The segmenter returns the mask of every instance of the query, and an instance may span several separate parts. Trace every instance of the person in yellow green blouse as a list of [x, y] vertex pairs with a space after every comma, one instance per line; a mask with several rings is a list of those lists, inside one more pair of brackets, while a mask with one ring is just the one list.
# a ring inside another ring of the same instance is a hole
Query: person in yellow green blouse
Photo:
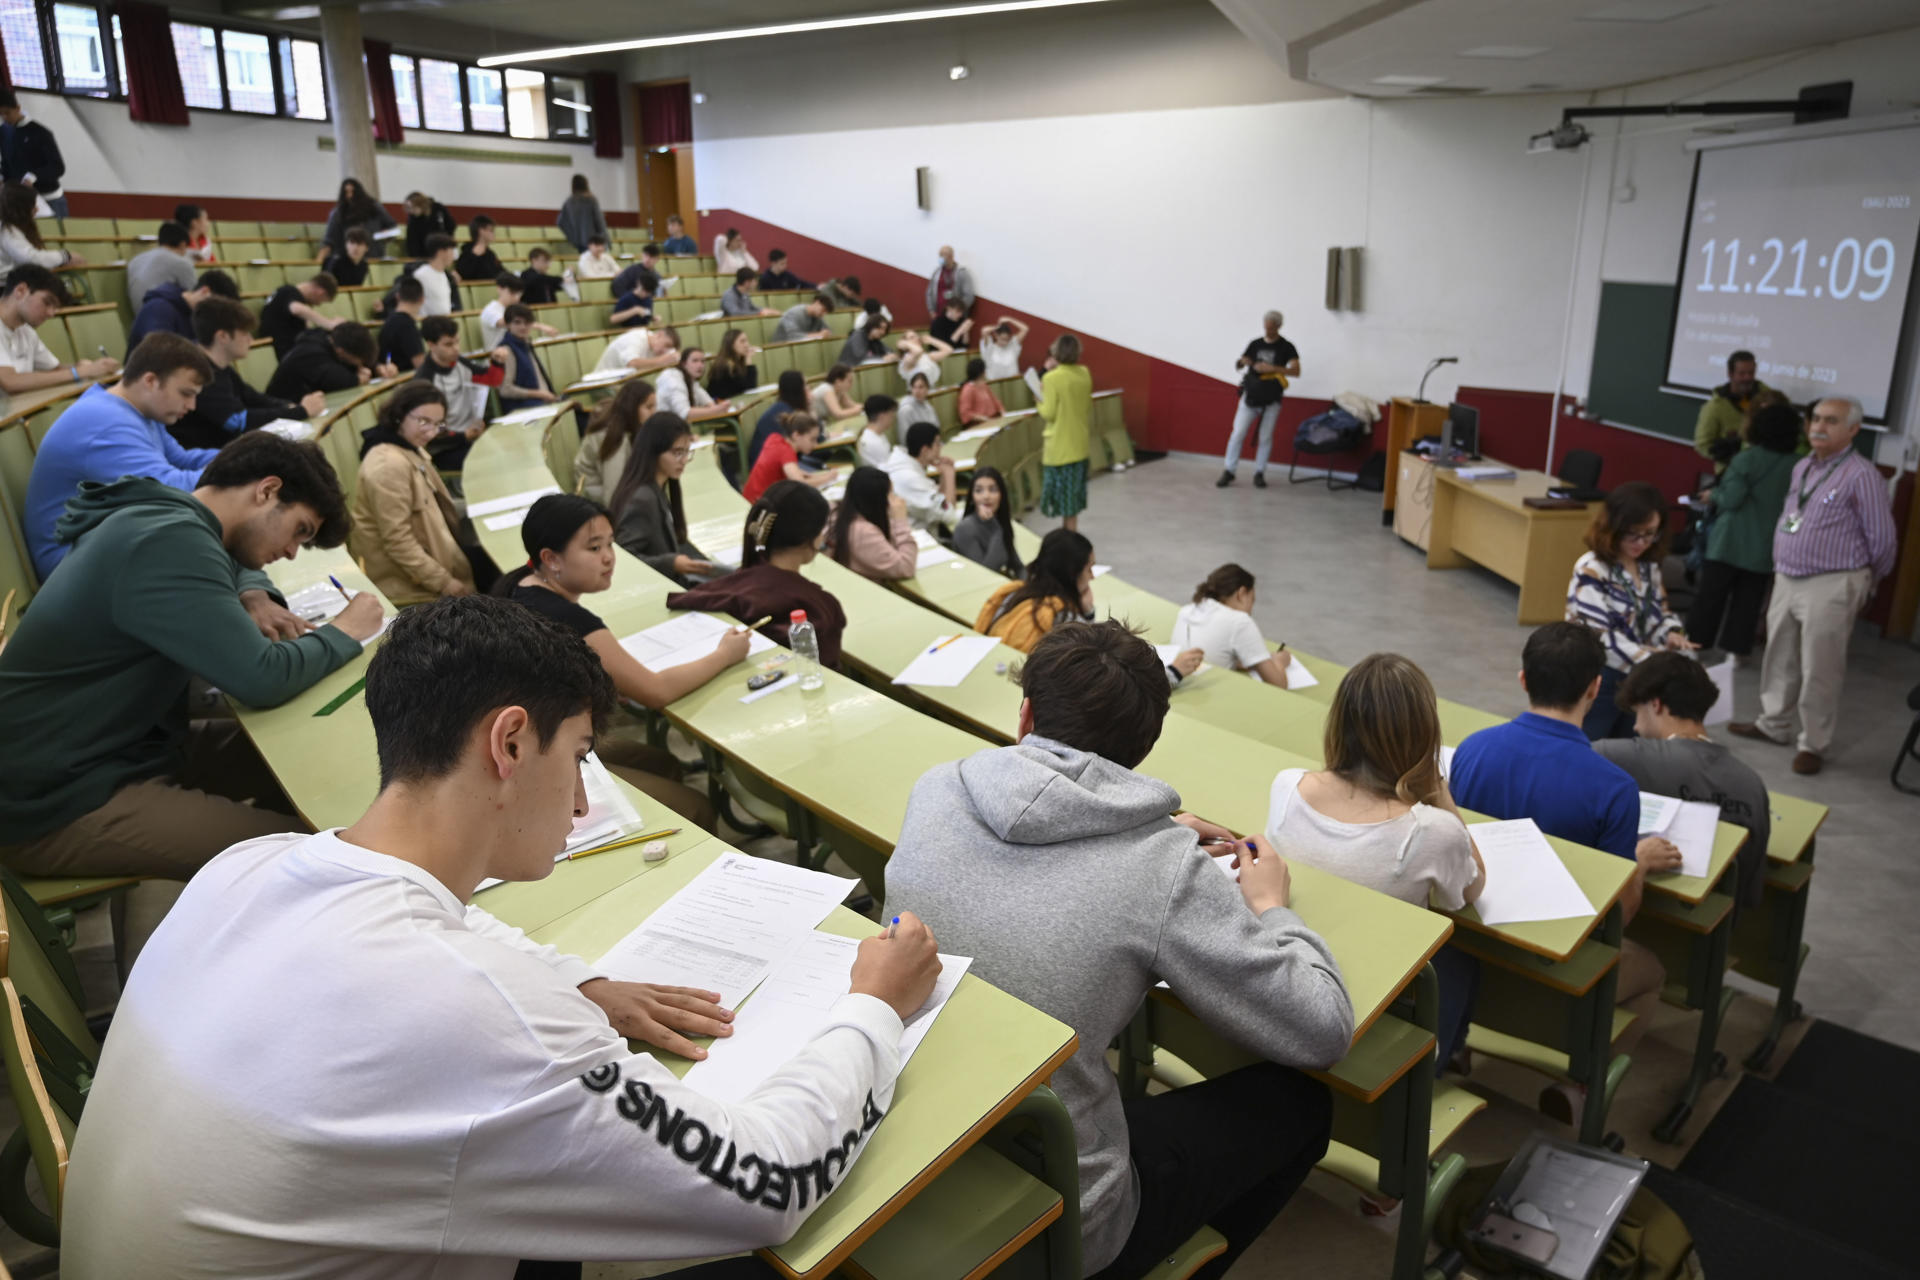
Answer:
[[1053, 341], [1041, 383], [1042, 393], [1038, 414], [1044, 423], [1042, 515], [1062, 518], [1064, 529], [1077, 530], [1077, 514], [1086, 507], [1092, 389], [1091, 374], [1081, 362], [1082, 344], [1076, 336], [1065, 332]]

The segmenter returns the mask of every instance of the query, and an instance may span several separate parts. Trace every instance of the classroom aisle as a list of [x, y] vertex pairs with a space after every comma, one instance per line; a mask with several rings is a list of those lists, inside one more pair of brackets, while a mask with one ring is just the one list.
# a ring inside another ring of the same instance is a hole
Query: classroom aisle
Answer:
[[[1080, 528], [1094, 543], [1097, 562], [1114, 565], [1130, 582], [1173, 601], [1184, 601], [1209, 570], [1233, 559], [1258, 578], [1257, 618], [1266, 637], [1348, 665], [1374, 650], [1394, 649], [1422, 664], [1442, 695], [1495, 714], [1516, 714], [1526, 707], [1516, 676], [1526, 629], [1514, 623], [1515, 588], [1485, 570], [1429, 572], [1420, 553], [1380, 525], [1380, 495], [1285, 483], [1285, 467], [1272, 468], [1267, 491], [1253, 489], [1245, 467], [1239, 485], [1217, 491], [1218, 461], [1180, 455], [1092, 478]], [[1903, 700], [1920, 674], [1920, 652], [1862, 626], [1855, 638], [1843, 705], [1841, 742], [1821, 775], [1806, 779], [1790, 772], [1791, 751], [1739, 739], [1730, 744], [1774, 789], [1830, 804], [1834, 811], [1820, 834], [1806, 939], [1814, 950], [1800, 985], [1800, 1000], [1815, 1016], [1920, 1050], [1920, 934], [1912, 929], [1911, 905], [1920, 900], [1920, 865], [1910, 855], [1920, 799], [1891, 789], [1886, 771], [1911, 719]], [[1749, 719], [1758, 711], [1758, 654], [1755, 666], [1738, 672], [1736, 718]], [[1057, 526], [1035, 512], [1025, 521], [1039, 533]]]

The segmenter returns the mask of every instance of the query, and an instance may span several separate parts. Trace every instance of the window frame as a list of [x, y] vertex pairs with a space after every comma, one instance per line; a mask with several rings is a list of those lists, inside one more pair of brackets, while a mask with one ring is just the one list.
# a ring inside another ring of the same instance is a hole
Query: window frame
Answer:
[[[540, 66], [481, 67], [472, 59], [394, 48], [390, 57], [407, 59], [411, 66], [419, 124], [403, 127], [438, 134], [460, 134], [522, 142], [591, 146], [596, 138], [591, 110], [586, 112], [586, 132], [579, 136], [554, 135], [551, 122], [556, 78], [577, 82], [589, 93], [587, 73], [575, 69], [556, 72]], [[259, 120], [275, 119], [314, 125], [332, 122], [334, 92], [321, 39], [313, 35], [210, 18], [199, 12], [169, 13], [169, 20], [212, 30], [221, 107], [189, 107], [191, 112], [213, 112]], [[128, 91], [119, 69], [121, 54], [110, 0], [33, 0], [47, 89], [16, 85], [20, 91], [125, 103]], [[94, 11], [108, 89], [105, 94], [69, 88], [60, 52], [55, 10], [57, 2]], [[229, 32], [267, 38], [274, 107], [271, 113], [233, 108], [228, 71], [226, 41]], [[320, 67], [324, 114], [318, 117], [295, 114], [289, 107], [284, 42], [305, 41], [321, 48]], [[522, 138], [513, 133], [507, 106], [507, 71], [540, 74], [548, 131], [545, 138]], [[425, 88], [419, 67], [423, 57], [455, 66], [462, 126], [456, 130], [428, 126]], [[499, 131], [474, 128], [470, 73], [484, 70], [500, 77], [503, 126]]]

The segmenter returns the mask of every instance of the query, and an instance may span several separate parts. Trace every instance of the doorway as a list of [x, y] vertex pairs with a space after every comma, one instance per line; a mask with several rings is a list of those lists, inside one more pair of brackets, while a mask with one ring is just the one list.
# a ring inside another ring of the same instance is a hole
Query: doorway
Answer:
[[685, 79], [636, 85], [633, 92], [637, 117], [639, 202], [642, 220], [656, 238], [665, 235], [666, 218], [678, 214], [691, 233], [698, 234], [695, 213], [697, 204], [693, 176], [691, 100], [690, 85]]

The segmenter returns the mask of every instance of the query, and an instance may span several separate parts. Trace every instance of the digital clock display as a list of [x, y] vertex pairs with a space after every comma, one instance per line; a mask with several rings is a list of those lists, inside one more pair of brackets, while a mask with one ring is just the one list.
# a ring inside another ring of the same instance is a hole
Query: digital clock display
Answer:
[[1915, 262], [1916, 234], [1920, 229], [1920, 126], [1704, 149], [1697, 160], [1693, 198], [1679, 278], [1667, 376], [1669, 385], [1703, 393], [1726, 380], [1726, 356], [1739, 348], [1754, 352], [1761, 381], [1801, 403], [1830, 392], [1857, 396], [1871, 419], [1884, 419]]

